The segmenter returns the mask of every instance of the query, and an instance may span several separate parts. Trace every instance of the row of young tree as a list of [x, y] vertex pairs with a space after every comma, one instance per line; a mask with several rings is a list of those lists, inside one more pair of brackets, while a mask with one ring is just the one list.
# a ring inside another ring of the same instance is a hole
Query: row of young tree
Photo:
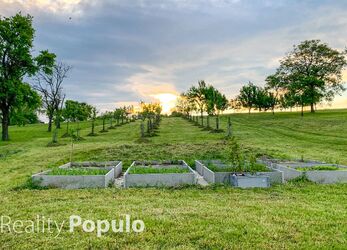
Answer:
[[210, 128], [210, 116], [216, 116], [217, 125], [216, 129], [218, 130], [219, 126], [219, 115], [225, 110], [229, 107], [229, 102], [225, 95], [223, 94], [212, 85], [206, 84], [204, 80], [199, 81], [197, 86], [193, 86], [186, 92], [181, 94], [177, 101], [176, 107], [176, 111], [187, 116], [194, 112], [200, 114], [201, 121], [201, 125], [204, 126], [204, 121], [203, 116], [205, 112], [208, 114], [207, 119], [207, 127]]
[[339, 51], [330, 47], [319, 40], [306, 40], [298, 45], [294, 45], [292, 50], [280, 61], [280, 65], [275, 73], [266, 78], [264, 87], [258, 86], [250, 82], [242, 87], [237, 97], [228, 102], [224, 95], [220, 94], [213, 86], [206, 86], [205, 81], [200, 81], [197, 87], [190, 88], [187, 93], [183, 93], [179, 98], [176, 109], [180, 113], [188, 115], [192, 112], [199, 112], [202, 119], [204, 111], [209, 115], [216, 115], [228, 108], [236, 109], [248, 109], [249, 114], [251, 110], [266, 111], [270, 110], [274, 113], [276, 109], [285, 110], [300, 107], [302, 116], [304, 113], [304, 108], [309, 106], [312, 113], [315, 112], [317, 104], [325, 102], [331, 102], [335, 96], [340, 94], [345, 90], [342, 79], [343, 71], [347, 65], [346, 56], [347, 50]]
[[[140, 131], [141, 139], [142, 139], [146, 136], [154, 136], [155, 134], [155, 130], [158, 129], [160, 122], [161, 118], [162, 106], [158, 103], [146, 103], [142, 101], [140, 103], [140, 108], [139, 117], [142, 121], [140, 125]], [[145, 121], [147, 121], [147, 130], [145, 130]]]

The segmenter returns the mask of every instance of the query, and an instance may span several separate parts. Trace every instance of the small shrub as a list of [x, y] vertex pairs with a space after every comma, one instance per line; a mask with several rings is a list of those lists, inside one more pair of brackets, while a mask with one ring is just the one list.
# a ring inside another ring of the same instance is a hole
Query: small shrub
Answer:
[[40, 183], [39, 181], [35, 181], [30, 177], [28, 177], [26, 181], [21, 185], [13, 188], [12, 191], [17, 191], [29, 189], [32, 190], [45, 190], [50, 188], [48, 187], [43, 187], [39, 185]]
[[304, 174], [300, 176], [288, 181], [288, 183], [298, 184], [303, 183], [314, 183], [308, 179], [307, 175]]

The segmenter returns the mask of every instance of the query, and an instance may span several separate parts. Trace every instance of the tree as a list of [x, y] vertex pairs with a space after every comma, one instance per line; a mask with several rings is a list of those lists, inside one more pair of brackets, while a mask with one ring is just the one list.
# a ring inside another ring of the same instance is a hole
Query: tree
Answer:
[[90, 136], [96, 136], [95, 131], [95, 122], [97, 115], [97, 111], [96, 107], [92, 107], [91, 105], [91, 117], [90, 117], [92, 122], [91, 133], [87, 135]]
[[248, 113], [250, 114], [251, 109], [255, 107], [257, 96], [258, 91], [258, 87], [253, 84], [254, 83], [248, 82], [250, 83], [246, 85], [241, 88], [240, 93], [237, 98], [238, 101], [243, 107], [248, 108]]
[[92, 106], [87, 104], [87, 103], [82, 102], [82, 103], [75, 101], [71, 100], [67, 100], [65, 103], [65, 107], [63, 111], [62, 111], [65, 121], [67, 121], [67, 131], [69, 122], [77, 122], [77, 138], [80, 138], [79, 131], [80, 130], [79, 123], [80, 121], [84, 121], [90, 119], [92, 116]]
[[205, 93], [206, 110], [209, 116], [210, 115], [216, 115], [216, 130], [219, 130], [219, 115], [220, 113], [229, 107], [228, 99], [215, 88], [211, 85], [206, 88]]
[[65, 106], [63, 110], [62, 111], [62, 115], [63, 119], [66, 123], [66, 133], [62, 136], [65, 137], [70, 136], [69, 127], [70, 122], [72, 122], [75, 120], [75, 116], [76, 102], [71, 100], [67, 100], [65, 103]]
[[23, 83], [23, 78], [26, 76], [33, 76], [37, 71], [41, 69], [47, 73], [51, 72], [51, 68], [54, 63], [55, 55], [50, 53], [47, 51], [41, 51], [39, 55], [35, 58], [32, 54], [33, 48], [33, 42], [35, 30], [32, 26], [32, 17], [29, 15], [25, 16], [19, 13], [11, 17], [0, 17], [0, 105], [2, 125], [2, 140], [6, 141], [9, 140], [8, 128], [10, 120], [10, 112], [14, 107], [18, 107], [23, 105], [17, 97], [20, 95], [20, 87]]
[[202, 80], [198, 82], [198, 87], [192, 86], [189, 90], [187, 94], [188, 94], [188, 97], [191, 102], [195, 103], [195, 104], [197, 108], [200, 113], [202, 125], [203, 127], [203, 113], [205, 109], [206, 105], [206, 91], [207, 87], [205, 82], [206, 81]]
[[[140, 104], [141, 108], [141, 112], [139, 113], [142, 119], [142, 124], [147, 118], [147, 132], [149, 136], [151, 136], [155, 128], [158, 127], [160, 120], [160, 115], [162, 111], [162, 108], [160, 104], [158, 103], [145, 103], [141, 101]], [[141, 125], [141, 130], [142, 128], [145, 125]]]
[[14, 105], [11, 109], [10, 116], [10, 124], [15, 124], [21, 126], [25, 125], [39, 122], [37, 114], [38, 110], [41, 105], [41, 101], [40, 97], [37, 92], [32, 89], [29, 84], [24, 83], [19, 85], [18, 93], [16, 99], [18, 105]]
[[56, 127], [60, 129], [60, 123], [62, 112], [61, 112], [65, 97], [63, 90], [62, 84], [67, 75], [71, 68], [71, 66], [66, 65], [60, 62], [55, 64], [52, 72], [46, 72], [42, 70], [38, 71], [36, 78], [36, 83], [34, 84], [34, 88], [41, 93], [43, 105], [45, 109], [47, 116], [49, 120], [48, 127], [48, 132], [52, 131], [52, 122], [55, 115], [56, 122]]
[[117, 122], [117, 126], [121, 125], [120, 124], [120, 120], [122, 116], [123, 110], [122, 108], [116, 108], [114, 112], [113, 111], [114, 118], [115, 118]]
[[342, 84], [342, 72], [347, 64], [345, 56], [347, 51], [340, 52], [337, 50], [331, 48], [325, 43], [323, 43], [319, 40], [306, 40], [298, 45], [294, 45], [293, 50], [280, 62], [280, 66], [277, 70], [275, 74], [268, 77], [266, 81], [271, 81], [276, 78], [277, 86], [282, 88], [287, 92], [292, 92], [288, 95], [292, 97], [297, 101], [300, 100], [300, 105], [310, 105], [311, 112], [315, 112], [315, 105], [323, 100], [332, 101], [335, 95], [340, 93], [345, 90]]

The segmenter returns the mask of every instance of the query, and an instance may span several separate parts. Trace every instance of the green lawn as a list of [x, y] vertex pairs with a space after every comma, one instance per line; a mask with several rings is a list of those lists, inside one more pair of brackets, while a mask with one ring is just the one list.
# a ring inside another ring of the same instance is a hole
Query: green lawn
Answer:
[[[308, 183], [291, 183], [266, 189], [241, 190], [222, 186], [167, 189], [148, 188], [120, 190], [115, 188], [76, 190], [62, 190], [58, 189], [34, 190], [28, 188], [27, 181], [30, 175], [39, 171], [56, 167], [69, 161], [71, 144], [68, 138], [59, 140], [66, 146], [54, 147], [47, 147], [52, 134], [46, 132], [46, 125], [30, 125], [32, 126], [10, 128], [11, 142], [0, 142], [0, 172], [2, 176], [0, 183], [0, 214], [23, 220], [34, 219], [37, 214], [60, 221], [67, 221], [70, 215], [80, 215], [83, 219], [102, 220], [118, 219], [127, 214], [144, 221], [146, 226], [145, 232], [140, 234], [130, 233], [109, 233], [99, 238], [93, 233], [85, 233], [80, 230], [71, 235], [66, 224], [62, 233], [56, 239], [51, 233], [39, 234], [30, 234], [0, 233], [0, 248], [54, 248], [61, 249], [71, 247], [78, 249], [94, 248], [107, 249], [228, 249], [232, 248], [275, 249], [286, 248], [329, 249], [333, 248], [344, 249], [347, 243], [347, 185], [319, 185]], [[262, 114], [239, 114], [231, 115], [235, 135], [246, 151], [260, 155], [265, 154], [275, 157], [294, 159], [302, 158], [327, 161], [333, 163], [347, 164], [347, 109], [334, 111], [321, 111], [315, 114], [306, 114], [302, 119], [298, 113]], [[123, 160], [124, 168], [128, 167], [133, 160], [173, 160], [182, 159], [192, 164], [195, 159], [225, 158], [228, 151], [228, 143], [224, 139], [224, 134], [209, 133], [181, 118], [163, 118], [157, 136], [149, 138], [149, 142], [139, 143], [140, 121], [130, 123], [94, 137], [85, 136], [90, 132], [90, 123], [83, 123], [81, 134], [86, 140], [78, 142], [74, 145], [73, 159], [77, 161], [88, 160]], [[222, 116], [221, 127], [225, 129], [227, 118]], [[60, 134], [65, 134], [64, 124]], [[100, 121], [96, 131], [101, 130]]]

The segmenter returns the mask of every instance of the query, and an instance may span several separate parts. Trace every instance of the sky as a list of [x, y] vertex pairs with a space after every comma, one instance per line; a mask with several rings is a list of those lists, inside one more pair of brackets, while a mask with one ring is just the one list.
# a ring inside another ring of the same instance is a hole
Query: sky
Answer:
[[[35, 52], [46, 49], [57, 54], [57, 59], [73, 67], [64, 83], [64, 88], [67, 98], [87, 102], [96, 106], [101, 111], [111, 110], [120, 105], [135, 104], [141, 101], [162, 101], [165, 110], [175, 103], [175, 97], [202, 79], [216, 87], [229, 98], [236, 97], [241, 86], [250, 81], [262, 86], [266, 77], [274, 72], [279, 65], [279, 60], [297, 44], [306, 39], [320, 39], [334, 48], [341, 50], [347, 47], [347, 1], [328, 1], [314, 0], [310, 1], [282, 0], [245, 1], [241, 0], [125, 0], [0, 0], [0, 16], [10, 16], [19, 11], [31, 14], [34, 18], [34, 26], [36, 30], [35, 45]], [[347, 92], [336, 98], [330, 107], [347, 107]], [[343, 80], [347, 82], [347, 70]]]

